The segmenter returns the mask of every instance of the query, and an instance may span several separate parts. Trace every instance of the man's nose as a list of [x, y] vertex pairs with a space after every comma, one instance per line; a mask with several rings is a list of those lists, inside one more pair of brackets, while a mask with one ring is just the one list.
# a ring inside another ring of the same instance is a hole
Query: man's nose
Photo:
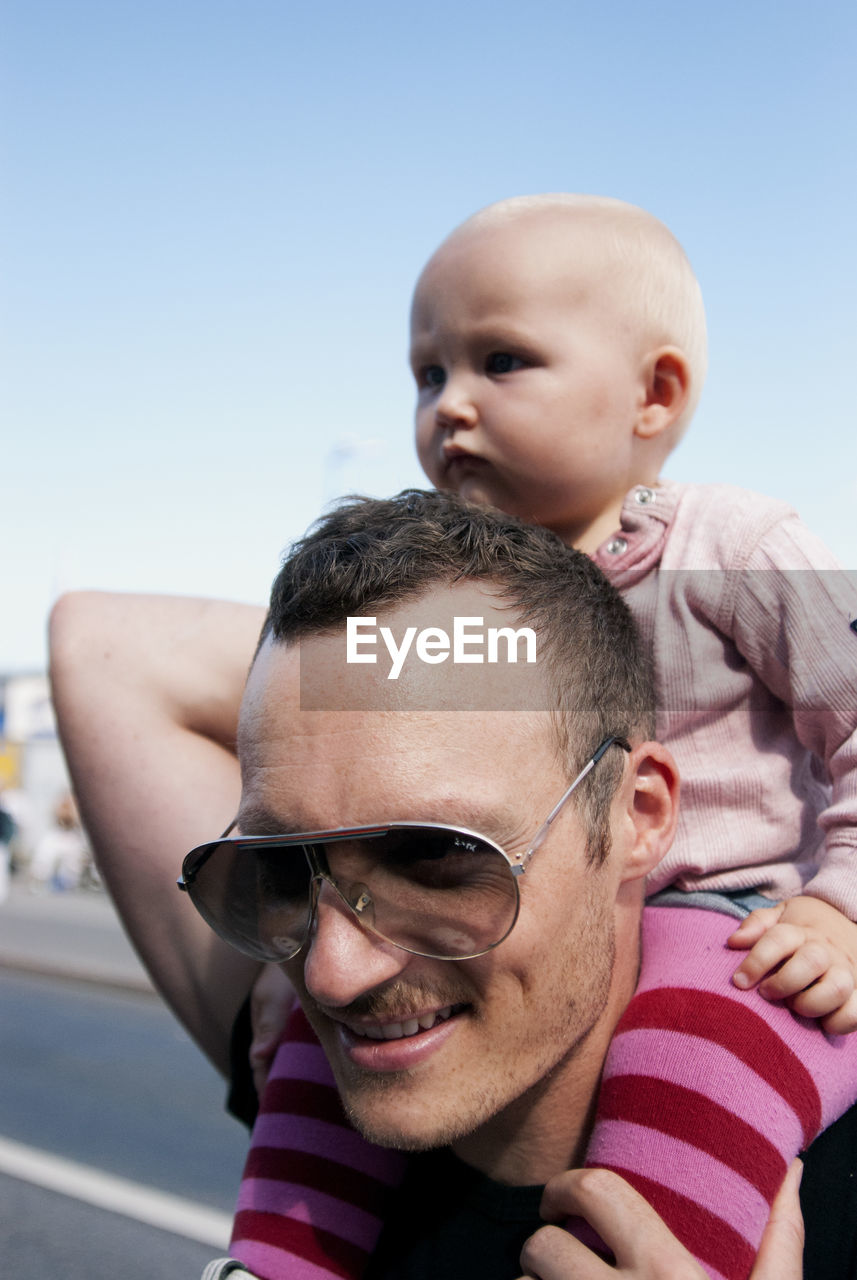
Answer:
[[479, 415], [476, 403], [475, 390], [471, 380], [464, 376], [449, 376], [436, 402], [435, 413], [438, 425], [447, 428], [472, 428], [477, 424]]
[[368, 991], [397, 977], [407, 966], [411, 958], [409, 954], [367, 930], [328, 882], [321, 879], [311, 935], [306, 944], [304, 964], [304, 982], [307, 992], [317, 1003], [331, 1007], [345, 1006]]

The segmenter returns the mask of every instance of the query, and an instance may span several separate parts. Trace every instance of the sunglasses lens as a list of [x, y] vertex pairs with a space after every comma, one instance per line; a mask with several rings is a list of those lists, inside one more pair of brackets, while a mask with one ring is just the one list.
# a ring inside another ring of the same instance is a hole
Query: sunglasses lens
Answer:
[[282, 961], [294, 955], [302, 946], [310, 920], [312, 895], [311, 872], [301, 846], [284, 847], [273, 844], [255, 844], [251, 841], [223, 839], [193, 851], [198, 860], [187, 882], [188, 892], [195, 907], [218, 935], [245, 954], [262, 961]]
[[497, 945], [509, 932], [517, 918], [518, 890], [511, 868], [501, 853], [479, 837], [445, 828], [398, 827], [370, 840], [328, 847], [326, 851], [332, 876], [348, 898], [347, 887], [356, 882], [368, 887], [373, 915], [370, 926], [384, 937], [411, 952], [441, 958], [461, 958], [481, 954]]
[[517, 919], [519, 889], [505, 856], [477, 835], [448, 829], [414, 826], [307, 844], [222, 840], [203, 848], [188, 887], [196, 908], [220, 936], [254, 958], [277, 961], [290, 958], [302, 947], [312, 916], [316, 879], [307, 856], [309, 849], [320, 872], [367, 928], [409, 952], [444, 959], [473, 957], [493, 948], [506, 937]]

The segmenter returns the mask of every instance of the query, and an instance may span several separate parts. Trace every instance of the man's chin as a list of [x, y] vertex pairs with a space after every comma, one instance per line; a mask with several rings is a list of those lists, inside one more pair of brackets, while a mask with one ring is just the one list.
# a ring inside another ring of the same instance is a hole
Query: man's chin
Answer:
[[419, 1153], [437, 1149], [449, 1145], [449, 1141], [444, 1141], [440, 1136], [405, 1132], [381, 1125], [366, 1125], [358, 1122], [355, 1117], [349, 1116], [355, 1128], [366, 1141], [376, 1146], [408, 1153]]
[[424, 1109], [402, 1102], [391, 1105], [383, 1097], [384, 1090], [380, 1090], [370, 1103], [363, 1099], [343, 1098], [343, 1105], [350, 1122], [363, 1138], [378, 1146], [408, 1152], [423, 1152], [448, 1146], [473, 1131], [474, 1122], [453, 1116], [439, 1116], [437, 1108]]

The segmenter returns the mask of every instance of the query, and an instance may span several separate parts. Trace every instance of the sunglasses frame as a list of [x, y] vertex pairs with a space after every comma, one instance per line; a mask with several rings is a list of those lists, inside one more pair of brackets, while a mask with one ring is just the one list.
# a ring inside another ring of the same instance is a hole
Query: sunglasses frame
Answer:
[[[574, 792], [613, 744], [630, 753], [632, 748], [627, 739], [619, 735], [609, 735], [601, 743], [564, 792], [536, 833], [526, 851], [512, 857], [495, 841], [479, 832], [442, 823], [405, 820], [290, 834], [229, 836], [239, 820], [236, 816], [219, 838], [196, 847], [186, 855], [176, 887], [189, 894], [193, 903], [192, 886], [201, 869], [217, 850], [226, 845], [233, 849], [250, 851], [274, 845], [284, 848], [331, 844], [350, 839], [368, 839], [396, 831], [417, 830], [441, 831], [476, 839], [496, 852], [506, 861], [514, 878], [516, 902], [513, 918], [507, 930], [498, 941], [474, 953], [456, 957], [445, 957], [414, 950], [390, 939], [361, 919], [360, 912], [344, 895], [332, 876], [321, 868], [316, 857], [303, 848], [312, 872], [307, 922], [307, 936], [316, 912], [318, 891], [311, 888], [321, 878], [331, 886], [364, 928], [407, 953], [438, 959], [453, 960], [472, 959], [494, 949], [509, 936], [518, 918], [520, 903], [518, 880], [525, 872], [532, 858], [545, 841], [552, 825]], [[292, 955], [282, 959], [293, 959], [303, 948], [305, 939]]]

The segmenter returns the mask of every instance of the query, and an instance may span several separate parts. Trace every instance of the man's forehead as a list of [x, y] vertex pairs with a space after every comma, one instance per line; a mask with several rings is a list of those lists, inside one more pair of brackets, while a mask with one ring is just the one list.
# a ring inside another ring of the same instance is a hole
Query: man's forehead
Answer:
[[[531, 712], [385, 711], [302, 711], [295, 697], [277, 704], [268, 699], [252, 704], [243, 717], [239, 744], [242, 772], [241, 824], [248, 820], [271, 830], [312, 830], [384, 820], [421, 820], [463, 825], [509, 839], [532, 824], [532, 813], [554, 801], [564, 779], [550, 716]], [[276, 693], [281, 658], [288, 668], [290, 655], [281, 645], [271, 647], [268, 691]]]
[[298, 643], [286, 646], [288, 661], [278, 661], [277, 694], [263, 687], [262, 675], [269, 671], [271, 650], [280, 646], [270, 640], [263, 646], [248, 685], [244, 711], [259, 714], [268, 698], [291, 698], [298, 711], [411, 713], [442, 712], [540, 711], [550, 709], [554, 701], [546, 656], [535, 628], [520, 618], [520, 611], [490, 583], [466, 581], [441, 585], [392, 605], [369, 605], [321, 633], [302, 637]]
[[[494, 682], [460, 672], [445, 681], [402, 673], [399, 682], [390, 681], [385, 667], [365, 665], [356, 690], [338, 682], [341, 666], [337, 635], [326, 634], [288, 645], [268, 639], [260, 650], [249, 679], [242, 708], [238, 743], [244, 786], [244, 804], [276, 810], [297, 829], [390, 818], [463, 821], [460, 802], [471, 792], [490, 794], [495, 804], [518, 785], [533, 763], [533, 777], [562, 768], [557, 761], [554, 719], [538, 673], [530, 666], [519, 691], [522, 705], [514, 711], [493, 705], [503, 692]], [[401, 623], [414, 627], [427, 619], [418, 611], [400, 615], [394, 610], [375, 615], [379, 623], [390, 624], [401, 639]], [[487, 595], [462, 592], [449, 596], [469, 608], [488, 601]], [[483, 617], [511, 621], [507, 612], [492, 614], [490, 604]], [[306, 681], [307, 663], [313, 678]]]

